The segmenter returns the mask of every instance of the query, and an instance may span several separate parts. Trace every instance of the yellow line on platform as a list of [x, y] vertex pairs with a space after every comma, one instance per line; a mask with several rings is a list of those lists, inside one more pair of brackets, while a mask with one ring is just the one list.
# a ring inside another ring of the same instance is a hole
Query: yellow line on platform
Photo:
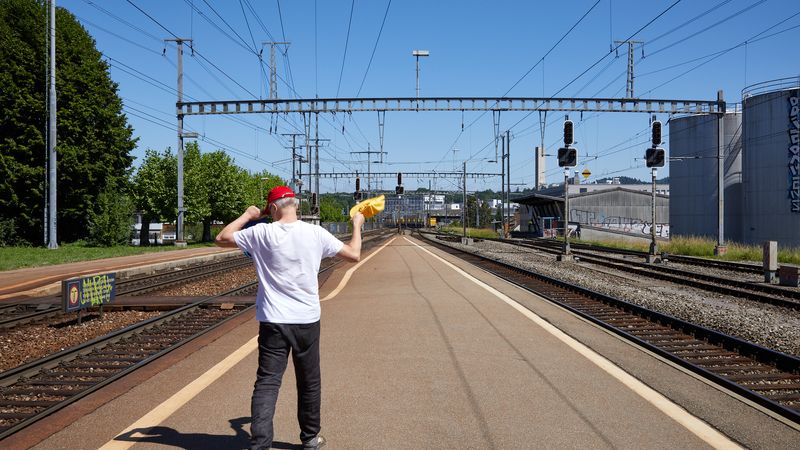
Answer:
[[616, 379], [662, 412], [677, 422], [713, 448], [736, 449], [742, 448], [729, 438], [683, 408], [631, 375], [609, 360], [565, 333], [516, 301], [444, 259], [405, 237], [404, 239], [440, 261], [461, 275], [473, 282], [509, 305], [568, 346], [586, 358], [598, 367]]
[[116, 437], [102, 446], [100, 450], [123, 450], [129, 448], [138, 442], [137, 436], [144, 437], [149, 429], [160, 424], [171, 415], [251, 353], [257, 349], [258, 345], [256, 336], [223, 360], [146, 414], [124, 430]]
[[[138, 442], [138, 438], [145, 437], [148, 430], [160, 424], [184, 405], [199, 394], [203, 390], [227, 372], [257, 348], [257, 335], [223, 360], [146, 414], [121, 432], [113, 439], [102, 446], [100, 450], [123, 450], [129, 448]], [[321, 301], [327, 300], [335, 297], [346, 285], [353, 273], [366, 262], [397, 238], [392, 239], [348, 270], [336, 289]]]
[[340, 282], [334, 290], [329, 293], [326, 297], [319, 301], [326, 301], [331, 299], [337, 296], [341, 290], [343, 290], [349, 280], [354, 272], [371, 258], [382, 250], [396, 239], [395, 237], [385, 244], [379, 248], [357, 264], [349, 269], [347, 271]]

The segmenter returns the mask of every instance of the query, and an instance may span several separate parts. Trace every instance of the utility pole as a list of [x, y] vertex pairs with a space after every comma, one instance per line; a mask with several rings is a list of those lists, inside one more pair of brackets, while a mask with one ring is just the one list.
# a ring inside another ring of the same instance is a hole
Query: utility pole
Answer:
[[[176, 238], [175, 245], [180, 247], [187, 246], [184, 237], [184, 216], [185, 212], [183, 195], [184, 187], [184, 137], [189, 137], [183, 134], [183, 115], [178, 108], [177, 121], [177, 132], [178, 138], [177, 161], [178, 165], [177, 172], [177, 198], [178, 212], [176, 224]], [[191, 47], [192, 39], [174, 38], [167, 38], [164, 42], [175, 42], [177, 50], [177, 103], [183, 103], [183, 43], [188, 41]]]
[[319, 185], [319, 140], [318, 119], [319, 113], [315, 113], [315, 190], [316, 196], [312, 196], [315, 200], [312, 206], [311, 211], [312, 215], [318, 215], [319, 213], [320, 192]]
[[412, 50], [412, 54], [416, 59], [416, 97], [419, 98], [420, 91], [419, 76], [420, 69], [419, 60], [420, 57], [428, 57], [430, 54], [428, 50]]
[[48, 213], [48, 241], [47, 243], [48, 249], [58, 249], [57, 234], [57, 222], [56, 218], [57, 208], [57, 162], [56, 145], [57, 141], [56, 106], [56, 37], [55, 33], [56, 19], [56, 11], [55, 0], [50, 0], [50, 75], [49, 98], [49, 128], [48, 151], [48, 194], [49, 198], [47, 207]]
[[502, 234], [503, 238], [505, 238], [505, 167], [506, 167], [504, 159], [505, 150], [505, 135], [500, 135], [501, 143], [500, 147], [501, 151], [500, 157], [501, 171], [501, 191], [500, 218]]
[[637, 44], [642, 44], [642, 54], [644, 41], [628, 40], [626, 41], [614, 41], [616, 45], [627, 43], [628, 49], [627, 79], [626, 88], [626, 98], [634, 98], [634, 46]]
[[[302, 133], [282, 133], [281, 136], [291, 136], [292, 140], [292, 146], [286, 148], [291, 148], [292, 152], [292, 177], [290, 181], [291, 187], [296, 193], [297, 191], [298, 179], [296, 169], [297, 171], [295, 162], [298, 158], [296, 152], [297, 147], [296, 142], [296, 137], [302, 135]], [[300, 158], [300, 162], [302, 165], [302, 158]]]
[[[506, 162], [507, 166], [506, 175], [506, 181], [507, 185], [506, 192], [506, 198], [507, 206], [506, 211], [507, 215], [506, 222], [509, 228], [512, 226], [510, 220], [511, 216], [510, 193], [510, 189], [511, 185], [510, 180], [510, 130], [507, 130], [505, 142], [506, 146]], [[508, 229], [505, 237], [509, 237], [511, 230]]]
[[371, 196], [371, 154], [382, 154], [387, 152], [379, 151], [372, 151], [369, 142], [368, 144], [368, 150], [364, 151], [350, 152], [352, 154], [367, 154], [368, 163], [367, 184], [367, 188], [368, 196]]
[[270, 45], [270, 59], [269, 66], [270, 70], [269, 79], [269, 99], [278, 99], [277, 90], [277, 73], [275, 57], [275, 45], [284, 45], [288, 46], [291, 42], [282, 42], [266, 41], [262, 43], [262, 52], [265, 45]]
[[717, 243], [714, 250], [714, 255], [725, 255], [727, 252], [724, 235], [724, 167], [725, 163], [724, 154], [725, 135], [724, 130], [724, 118], [726, 107], [722, 89], [717, 92], [717, 100], [719, 104], [719, 111], [722, 113], [718, 115], [717, 151], [718, 169], [717, 173], [718, 189], [718, 236]]
[[467, 244], [469, 243], [467, 237], [467, 227], [466, 223], [467, 219], [467, 208], [466, 206], [467, 202], [467, 198], [466, 179], [467, 181], [466, 172], [466, 160], [463, 163], [463, 201], [462, 216], [463, 236], [462, 243]]

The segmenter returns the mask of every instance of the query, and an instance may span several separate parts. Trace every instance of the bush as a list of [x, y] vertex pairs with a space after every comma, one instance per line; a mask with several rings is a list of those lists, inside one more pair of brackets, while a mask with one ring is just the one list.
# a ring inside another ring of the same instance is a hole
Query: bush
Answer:
[[128, 244], [131, 233], [131, 227], [133, 223], [133, 216], [134, 206], [132, 200], [126, 195], [111, 191], [103, 191], [98, 196], [95, 202], [95, 209], [89, 212], [88, 219], [88, 233], [87, 244], [91, 246], [100, 246], [107, 247]]
[[30, 244], [19, 236], [16, 231], [16, 224], [14, 218], [9, 218], [5, 219], [0, 219], [0, 247], [15, 246], [26, 246]]

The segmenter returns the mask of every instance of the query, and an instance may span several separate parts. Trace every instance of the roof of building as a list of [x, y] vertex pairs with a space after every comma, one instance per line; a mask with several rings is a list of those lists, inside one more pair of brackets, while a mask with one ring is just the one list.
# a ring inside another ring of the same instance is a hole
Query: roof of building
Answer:
[[[552, 188], [544, 190], [522, 197], [514, 199], [515, 202], [526, 205], [533, 205], [547, 203], [555, 201], [559, 202], [563, 202], [563, 186], [555, 189]], [[651, 192], [638, 189], [627, 188], [620, 185], [615, 185], [606, 189], [592, 191], [580, 193], [570, 193], [570, 199], [606, 194], [612, 192], [627, 192], [640, 195], [651, 196]], [[669, 195], [657, 194], [658, 197], [669, 198]], [[578, 187], [581, 185], [570, 185]]]

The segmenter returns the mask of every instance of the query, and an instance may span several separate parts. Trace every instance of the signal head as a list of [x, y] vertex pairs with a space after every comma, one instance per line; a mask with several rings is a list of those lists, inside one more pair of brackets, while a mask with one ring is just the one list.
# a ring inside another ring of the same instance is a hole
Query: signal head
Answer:
[[574, 144], [574, 126], [572, 120], [565, 120], [564, 125], [564, 144], [567, 146]]

